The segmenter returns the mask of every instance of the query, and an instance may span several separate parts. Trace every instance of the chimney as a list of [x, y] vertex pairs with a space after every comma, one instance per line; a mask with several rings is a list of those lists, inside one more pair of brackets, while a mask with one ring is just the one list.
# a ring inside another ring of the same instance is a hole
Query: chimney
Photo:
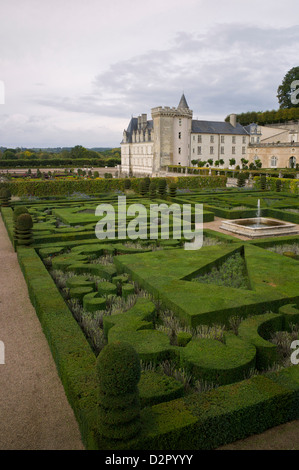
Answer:
[[231, 114], [230, 117], [230, 124], [234, 127], [236, 127], [237, 123], [237, 115], [235, 114]]

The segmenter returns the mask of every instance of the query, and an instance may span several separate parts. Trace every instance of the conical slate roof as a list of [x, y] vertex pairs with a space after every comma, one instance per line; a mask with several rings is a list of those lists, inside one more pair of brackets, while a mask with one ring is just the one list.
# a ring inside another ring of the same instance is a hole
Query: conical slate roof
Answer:
[[184, 93], [183, 93], [179, 104], [178, 107], [178, 108], [189, 109], [189, 107], [186, 100]]

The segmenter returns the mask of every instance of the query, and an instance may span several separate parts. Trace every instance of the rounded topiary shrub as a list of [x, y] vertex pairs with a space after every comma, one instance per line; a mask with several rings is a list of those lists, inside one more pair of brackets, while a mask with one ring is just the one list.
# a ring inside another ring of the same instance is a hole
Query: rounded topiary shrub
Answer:
[[128, 440], [136, 436], [140, 431], [140, 406], [138, 384], [141, 374], [140, 361], [137, 353], [133, 347], [128, 343], [124, 342], [115, 342], [109, 344], [103, 348], [97, 359], [96, 365], [99, 384], [98, 431], [100, 435], [107, 439], [114, 441], [121, 441]]
[[279, 179], [277, 179], [276, 182], [276, 192], [281, 192], [282, 188], [282, 181]]
[[237, 186], [240, 188], [244, 187], [246, 183], [246, 175], [244, 173], [240, 172], [238, 175], [237, 180]]
[[121, 293], [123, 298], [127, 298], [131, 295], [133, 295], [135, 294], [135, 290], [134, 285], [130, 284], [126, 284], [122, 286], [122, 291]]
[[26, 206], [21, 205], [16, 207], [15, 206], [13, 213], [13, 221], [16, 222], [17, 218], [22, 214], [28, 213], [28, 208], [27, 210]]
[[176, 197], [177, 187], [175, 183], [170, 183], [169, 186], [169, 194], [171, 198], [172, 198]]
[[141, 372], [139, 356], [133, 347], [129, 343], [117, 341], [107, 345], [101, 352], [97, 361], [97, 370], [99, 378], [100, 389], [105, 392], [115, 395], [131, 393], [135, 392], [139, 381]]
[[109, 295], [114, 294], [112, 295], [117, 295], [117, 285], [114, 284], [108, 281], [103, 281], [98, 284], [98, 292], [102, 295]]
[[32, 229], [33, 225], [33, 221], [31, 215], [28, 213], [24, 213], [20, 215], [19, 215], [16, 220], [16, 224], [17, 230], [22, 231], [28, 231]]
[[29, 245], [33, 242], [32, 233], [33, 221], [31, 215], [28, 213], [23, 213], [18, 216], [15, 221], [14, 226], [14, 247], [16, 247], [16, 245]]

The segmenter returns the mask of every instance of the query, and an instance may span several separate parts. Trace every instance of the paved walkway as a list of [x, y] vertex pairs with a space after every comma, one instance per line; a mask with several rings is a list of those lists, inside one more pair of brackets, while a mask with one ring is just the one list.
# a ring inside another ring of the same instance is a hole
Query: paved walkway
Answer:
[[63, 387], [57, 373], [47, 341], [42, 331], [39, 321], [28, 297], [27, 287], [0, 215], [0, 340], [5, 344], [5, 364], [1, 364], [0, 356], [0, 421], [1, 425], [0, 440], [0, 450], [75, 450], [84, 449], [75, 417], [65, 395]]

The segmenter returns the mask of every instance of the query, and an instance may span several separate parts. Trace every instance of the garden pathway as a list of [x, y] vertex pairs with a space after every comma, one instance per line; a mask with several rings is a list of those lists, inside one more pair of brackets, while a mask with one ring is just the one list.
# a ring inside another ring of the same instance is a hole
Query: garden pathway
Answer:
[[75, 416], [66, 397], [53, 360], [49, 347], [34, 309], [31, 304], [25, 282], [17, 260], [17, 256], [12, 247], [0, 215], [0, 339], [5, 345], [5, 364], [0, 363], [0, 421], [1, 425], [0, 442], [0, 450], [84, 450]]

